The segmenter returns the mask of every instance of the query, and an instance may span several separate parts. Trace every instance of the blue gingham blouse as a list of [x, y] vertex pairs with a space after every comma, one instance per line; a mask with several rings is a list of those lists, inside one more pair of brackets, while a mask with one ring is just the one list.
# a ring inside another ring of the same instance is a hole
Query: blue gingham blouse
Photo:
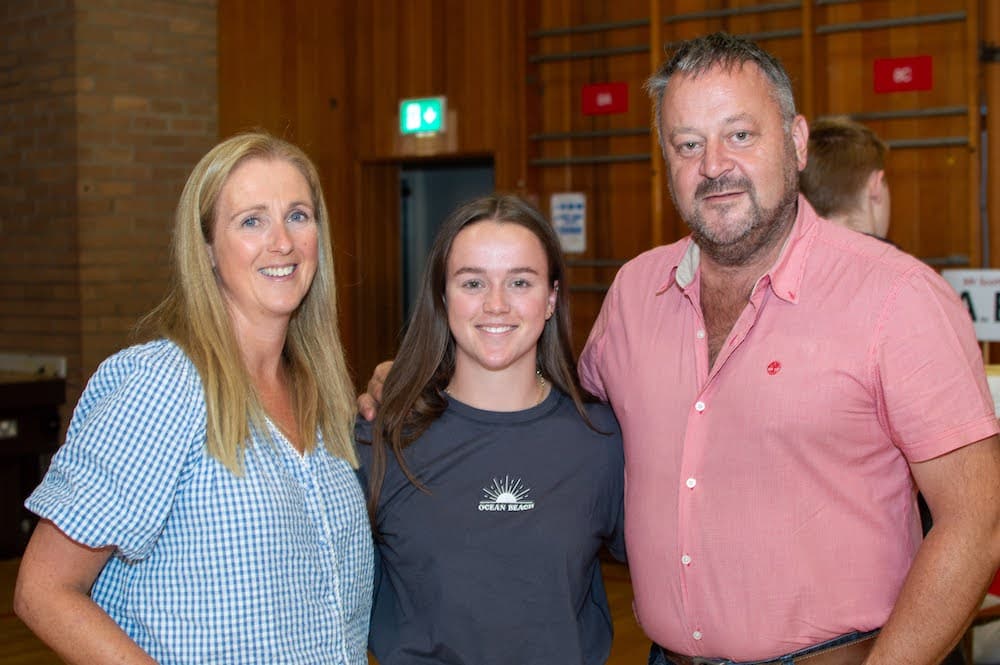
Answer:
[[244, 474], [238, 477], [205, 452], [205, 408], [201, 379], [186, 355], [172, 342], [161, 340], [123, 350], [105, 361], [91, 379], [75, 410], [64, 445], [54, 457], [47, 475], [24, 505], [53, 523], [72, 539], [89, 547], [115, 546], [115, 552], [93, 585], [92, 598], [158, 663], [241, 663], [364, 664], [370, 611], [374, 554], [362, 490], [351, 466], [320, 447], [302, 457], [275, 428], [275, 442], [255, 436], [244, 454]]

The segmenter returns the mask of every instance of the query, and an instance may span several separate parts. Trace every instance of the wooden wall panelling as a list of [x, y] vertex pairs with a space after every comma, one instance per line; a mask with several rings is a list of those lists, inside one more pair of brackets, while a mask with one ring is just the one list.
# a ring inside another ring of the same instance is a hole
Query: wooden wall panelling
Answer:
[[[478, 122], [469, 122], [469, 150], [493, 154], [496, 186], [498, 190], [526, 193], [527, 166], [526, 77], [526, 5], [534, 0], [505, 0], [501, 2], [484, 3], [478, 14], [470, 11], [463, 52], [458, 56], [462, 66], [462, 90], [468, 91], [465, 116]], [[479, 145], [474, 142], [474, 137], [482, 137]], [[466, 56], [471, 51], [476, 57]], [[458, 0], [459, 5], [467, 4]]]
[[[396, 111], [393, 98], [397, 90], [400, 73], [395, 66], [396, 52], [398, 47], [396, 35], [396, 14], [387, 2], [358, 2], [356, 11], [354, 60], [351, 67], [352, 75], [352, 102], [357, 114], [354, 127], [356, 153], [354, 157], [358, 159], [371, 158], [378, 152], [375, 145], [376, 137], [393, 131], [393, 126], [379, 127], [379, 121], [387, 117], [393, 118]], [[385, 95], [379, 91], [386, 91], [390, 94]]]
[[[560, 0], [544, 3], [529, 31], [529, 65], [537, 107], [530, 137], [529, 182], [547, 215], [552, 193], [570, 191], [583, 192], [587, 198], [587, 246], [584, 252], [568, 254], [574, 344], [579, 351], [599, 309], [605, 291], [620, 264], [651, 245], [649, 104], [641, 85], [649, 73], [648, 0], [630, 0], [626, 2], [582, 3]], [[625, 82], [628, 87], [628, 111], [622, 114], [583, 116], [581, 108], [581, 90], [586, 84]]]
[[399, 254], [391, 261], [391, 247], [399, 242], [398, 219], [398, 167], [370, 161], [378, 151], [376, 144], [380, 137], [391, 137], [396, 133], [394, 97], [399, 77], [406, 75], [396, 67], [399, 38], [398, 15], [393, 4], [386, 2], [356, 2], [353, 60], [350, 67], [352, 100], [354, 111], [352, 168], [356, 175], [355, 212], [349, 223], [355, 228], [354, 263], [355, 271], [350, 285], [355, 305], [352, 311], [352, 344], [349, 355], [357, 387], [361, 389], [377, 363], [394, 355], [396, 333], [400, 329], [402, 312], [393, 304], [400, 302], [401, 290], [391, 277], [398, 268]]
[[[988, 166], [986, 179], [982, 184], [986, 193], [986, 205], [989, 212], [989, 236], [987, 244], [989, 258], [988, 267], [1000, 268], [1000, 206], [1000, 59], [993, 59], [981, 65], [986, 115], [984, 126], [987, 134], [987, 141], [983, 149], [987, 150]], [[992, 2], [982, 2], [982, 40], [989, 48], [988, 52], [992, 53], [994, 48], [1000, 48], [1000, 3]]]
[[969, 173], [969, 185], [966, 195], [967, 199], [971, 257], [971, 266], [988, 267], [988, 239], [983, 232], [984, 224], [988, 223], [980, 206], [981, 191], [983, 186], [981, 168], [983, 160], [988, 154], [980, 136], [981, 125], [980, 102], [983, 90], [982, 67], [980, 63], [980, 49], [982, 37], [982, 12], [979, 0], [964, 0], [966, 11], [964, 49], [965, 88], [964, 93], [966, 107], [967, 165]]
[[[648, 128], [651, 109], [640, 86], [662, 53], [651, 41], [649, 19], [658, 9], [662, 18], [661, 43], [721, 29], [753, 37], [781, 59], [794, 79], [799, 106], [817, 115], [830, 113], [875, 114], [936, 105], [971, 106], [969, 83], [979, 75], [973, 53], [976, 28], [969, 21], [820, 34], [819, 27], [830, 22], [863, 21], [961, 11], [980, 12], [976, 0], [873, 0], [831, 3], [708, 2], [704, 0], [629, 0], [580, 3], [572, 0], [504, 0], [493, 3], [469, 3], [458, 0], [358, 0], [277, 2], [220, 0], [220, 125], [223, 133], [257, 124], [306, 142], [323, 170], [331, 206], [347, 223], [333, 227], [338, 254], [343, 310], [355, 320], [345, 332], [345, 342], [368, 325], [357, 299], [364, 241], [356, 235], [368, 222], [353, 198], [397, 196], [392, 178], [371, 176], [364, 181], [385, 191], [360, 191], [360, 164], [400, 163], [413, 158], [395, 139], [399, 98], [444, 93], [458, 116], [454, 146], [435, 154], [444, 159], [472, 154], [493, 154], [498, 187], [532, 194], [547, 213], [549, 195], [556, 191], [585, 191], [591, 214], [587, 252], [577, 256], [573, 276], [578, 284], [608, 284], [617, 265], [655, 243], [652, 160], [548, 166], [527, 165], [540, 158], [653, 153], [650, 133], [554, 141], [524, 140], [534, 134]], [[978, 191], [974, 128], [969, 114], [911, 119], [868, 116], [865, 120], [890, 141], [953, 135], [966, 137], [968, 145], [893, 149], [889, 166], [895, 206], [893, 238], [907, 249], [923, 256], [975, 255], [978, 235], [973, 216]], [[871, 59], [926, 53], [935, 56], [934, 91], [876, 96], [871, 87]], [[628, 114], [584, 118], [578, 110], [582, 84], [624, 79], [631, 89]], [[630, 53], [531, 63], [530, 56], [552, 52], [636, 46], [648, 46]], [[578, 339], [587, 330], [604, 294], [596, 287], [574, 298]], [[527, 31], [625, 21], [632, 27], [526, 38]], [[662, 222], [657, 228], [666, 242], [686, 233], [663, 188]], [[984, 3], [984, 34], [997, 36], [997, 7]], [[986, 76], [989, 100], [995, 100], [1000, 83], [994, 70]], [[990, 240], [991, 256], [1000, 255], [1000, 240]]]
[[675, 0], [666, 18], [665, 41], [672, 42], [687, 39], [722, 30], [755, 40], [781, 61], [792, 79], [797, 101], [801, 106], [802, 82], [805, 75], [802, 50], [802, 19], [800, 2], [758, 2], [722, 3], [725, 7], [719, 8], [717, 3], [710, 3], [703, 0]]
[[[286, 32], [285, 17], [288, 12], [279, 4], [265, 0], [218, 0], [219, 82], [219, 127], [221, 136], [256, 127], [281, 128], [287, 118], [285, 105], [288, 99], [283, 95], [283, 65], [287, 48], [294, 43], [285, 39]], [[269, 38], [261, 39], [261, 34], [268, 34]]]
[[[365, 159], [391, 155], [394, 137], [397, 131], [398, 102], [401, 97], [419, 95], [412, 90], [418, 90], [420, 94], [430, 94], [430, 83], [415, 78], [422, 73], [429, 75], [429, 67], [413, 73], [400, 66], [409, 64], [409, 59], [402, 57], [401, 28], [400, 24], [405, 17], [400, 14], [394, 2], [369, 2], [358, 5], [357, 37], [358, 49], [355, 70], [355, 91], [360, 115], [357, 127], [358, 158]], [[427, 39], [434, 39], [428, 32]]]
[[814, 38], [815, 22], [815, 5], [811, 2], [806, 2], [802, 5], [801, 16], [802, 78], [799, 87], [799, 96], [796, 110], [807, 118], [814, 117], [815, 113], [815, 102], [816, 94], [815, 87], [816, 73], [815, 42]]
[[[391, 162], [364, 162], [359, 167], [358, 187], [356, 195], [359, 224], [357, 231], [357, 262], [355, 340], [353, 358], [355, 374], [359, 388], [363, 387], [376, 364], [395, 355], [403, 325], [399, 212], [399, 165]], [[385, 192], [392, 192], [394, 196], [386, 196]]]
[[[345, 55], [353, 50], [353, 5], [348, 2], [319, 2], [312, 0], [298, 0], [298, 19], [293, 35], [296, 46], [294, 90], [288, 92], [297, 102], [292, 136], [316, 163], [323, 181], [336, 269], [339, 327], [350, 364], [350, 350], [355, 347], [356, 292], [352, 287], [357, 270], [355, 263], [356, 226], [352, 222], [355, 212], [353, 157], [355, 153], [353, 127], [355, 115], [351, 102], [349, 58]], [[331, 39], [331, 34], [339, 35], [337, 39]]]
[[[782, 61], [793, 80], [798, 105], [808, 119], [837, 113], [850, 114], [867, 123], [892, 144], [888, 168], [894, 203], [892, 238], [905, 249], [932, 262], [978, 261], [978, 138], [975, 113], [979, 67], [976, 56], [980, 3], [976, 0], [866, 0], [862, 2], [788, 2], [677, 0], [651, 0], [644, 11], [649, 18], [660, 12], [664, 23], [661, 40], [665, 44], [721, 29], [755, 39]], [[645, 248], [626, 248], [627, 238], [636, 239], [633, 229], [618, 228], [623, 215], [616, 214], [616, 228], [608, 230], [601, 209], [605, 199], [616, 212], [634, 208], [638, 189], [646, 191], [648, 210], [634, 213], [647, 219], [658, 217], [652, 184], [630, 188], [623, 165], [569, 165], [560, 167], [532, 168], [530, 180], [544, 202], [552, 191], [585, 190], [590, 198], [595, 244], [579, 259], [592, 260], [610, 250], [623, 260]], [[577, 131], [583, 124], [574, 116], [580, 84], [615, 75], [612, 64], [626, 55], [579, 61], [545, 62], [531, 66], [540, 88], [541, 132]], [[928, 91], [876, 95], [872, 87], [874, 59], [926, 54], [934, 57], [934, 88]], [[623, 10], [633, 19], [641, 18], [643, 9], [622, 3], [586, 3], [586, 7], [564, 0], [544, 0], [531, 30], [621, 20]], [[615, 44], [612, 30], [536, 38], [529, 42], [529, 56], [563, 50], [582, 50]], [[573, 157], [599, 150], [612, 154], [625, 143], [623, 139], [596, 138], [589, 141], [532, 142], [532, 157]], [[664, 242], [686, 233], [671, 204], [662, 209]], [[621, 74], [638, 88], [658, 56], [658, 46], [651, 44], [645, 72], [625, 71]], [[921, 117], [886, 117], [916, 109], [959, 109]], [[991, 5], [985, 23], [997, 35], [998, 10]], [[909, 17], [921, 18], [916, 25], [869, 25]], [[603, 277], [598, 269], [576, 270], [574, 276], [597, 280]], [[860, 22], [847, 30], [826, 30], [825, 25]], [[586, 119], [589, 129], [603, 120]], [[588, 310], [600, 299], [592, 298]], [[656, 172], [650, 161], [650, 177]]]
[[[523, 178], [524, 96], [523, 34], [524, 0], [505, 0], [487, 3], [470, 3], [457, 0], [378, 0], [358, 5], [359, 59], [366, 75], [358, 80], [358, 94], [372, 101], [365, 104], [368, 116], [360, 126], [360, 155], [366, 159], [406, 159], [425, 156], [450, 157], [477, 154], [496, 154], [498, 184], [505, 188], [515, 188]], [[400, 147], [395, 135], [400, 98], [447, 95], [449, 110], [456, 112], [454, 149], [417, 154]]]
[[[870, 125], [891, 147], [886, 168], [892, 194], [892, 224], [889, 237], [903, 248], [937, 266], [979, 264], [978, 216], [978, 168], [976, 104], [970, 102], [978, 93], [968, 88], [977, 80], [976, 43], [978, 9], [976, 1], [944, 0], [910, 0], [903, 2], [874, 1], [818, 7], [814, 19], [816, 115], [848, 114]], [[928, 55], [933, 57], [933, 89], [925, 91], [883, 94], [874, 93], [873, 63], [874, 59]], [[878, 27], [875, 22], [920, 18], [921, 24]], [[936, 109], [958, 109], [926, 116], [918, 114]]]
[[[399, 166], [418, 160], [461, 160], [473, 155], [493, 157], [497, 189], [523, 191], [525, 176], [525, 113], [524, 32], [525, 0], [468, 3], [460, 0], [375, 0], [356, 3], [354, 81], [358, 121], [355, 127], [355, 163], [359, 165], [358, 211], [353, 223], [357, 232], [356, 321], [358, 375], [366, 376], [375, 362], [395, 354], [401, 325], [400, 243], [398, 230]], [[446, 95], [450, 121], [444, 136], [424, 139], [401, 140], [398, 135], [398, 104], [402, 98]]]
[[354, 256], [353, 167], [355, 111], [350, 86], [353, 40], [354, 4], [346, 0], [298, 0], [280, 3], [269, 0], [219, 0], [219, 129], [221, 137], [252, 128], [263, 128], [302, 147], [319, 168], [330, 215], [329, 226], [334, 248], [340, 327], [345, 349], [354, 348]]
[[[654, 125], [650, 132], [650, 203], [651, 225], [651, 245], [656, 246], [664, 244], [664, 204], [666, 168], [662, 149], [659, 138], [658, 130]], [[660, 45], [663, 43], [663, 19], [660, 0], [650, 0], [650, 20], [649, 37], [650, 41], [649, 58], [649, 73], [657, 72], [663, 61]], [[652, 112], [650, 112], [651, 124], [655, 124]]]

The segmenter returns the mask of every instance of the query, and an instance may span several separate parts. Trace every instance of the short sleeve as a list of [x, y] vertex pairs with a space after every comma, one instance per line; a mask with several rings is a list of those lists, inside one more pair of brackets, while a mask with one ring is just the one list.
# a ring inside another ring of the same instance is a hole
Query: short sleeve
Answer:
[[910, 462], [924, 461], [993, 435], [998, 429], [980, 350], [969, 314], [951, 287], [929, 268], [919, 266], [903, 276], [888, 300], [880, 321], [875, 356], [876, 377], [884, 408], [880, 416], [885, 418], [893, 439]]
[[183, 471], [191, 457], [204, 455], [205, 424], [203, 390], [196, 370], [179, 348], [163, 340], [123, 351], [105, 361], [89, 382], [75, 410], [65, 443], [53, 458], [45, 478], [25, 503], [28, 509], [55, 524], [72, 539], [92, 548], [114, 546], [125, 559], [140, 560], [150, 553], [171, 510]]
[[583, 387], [588, 391], [603, 401], [609, 401], [601, 370], [606, 340], [611, 322], [619, 318], [617, 313], [618, 303], [617, 291], [620, 275], [620, 271], [605, 297], [601, 309], [588, 337], [587, 341], [578, 361], [578, 371]]

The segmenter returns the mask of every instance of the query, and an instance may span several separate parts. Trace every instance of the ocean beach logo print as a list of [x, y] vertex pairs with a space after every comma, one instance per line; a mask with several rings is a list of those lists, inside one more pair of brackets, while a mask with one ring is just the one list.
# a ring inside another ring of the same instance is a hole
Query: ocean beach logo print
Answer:
[[489, 487], [483, 488], [484, 499], [478, 503], [478, 511], [499, 512], [514, 512], [530, 510], [534, 508], [534, 501], [525, 498], [531, 490], [523, 486], [522, 481], [518, 479], [512, 481], [508, 475], [502, 481], [497, 478], [493, 478], [492, 483]]

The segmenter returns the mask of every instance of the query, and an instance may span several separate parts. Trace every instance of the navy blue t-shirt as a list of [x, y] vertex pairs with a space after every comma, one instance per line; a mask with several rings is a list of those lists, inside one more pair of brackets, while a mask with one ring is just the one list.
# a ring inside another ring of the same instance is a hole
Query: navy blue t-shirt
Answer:
[[[612, 625], [598, 559], [603, 544], [618, 558], [624, 558], [623, 511], [623, 452], [620, 430], [608, 405], [587, 404], [590, 419], [603, 434], [588, 428], [568, 397], [554, 388], [540, 405], [518, 412], [485, 412], [450, 398], [447, 410], [405, 453], [409, 468], [431, 492], [422, 492], [407, 480], [391, 456], [378, 507], [379, 561], [369, 645], [381, 665], [448, 664], [588, 665], [605, 663], [611, 647]], [[371, 447], [359, 444], [364, 476], [371, 459]], [[360, 422], [358, 440], [370, 440], [370, 423]]]

